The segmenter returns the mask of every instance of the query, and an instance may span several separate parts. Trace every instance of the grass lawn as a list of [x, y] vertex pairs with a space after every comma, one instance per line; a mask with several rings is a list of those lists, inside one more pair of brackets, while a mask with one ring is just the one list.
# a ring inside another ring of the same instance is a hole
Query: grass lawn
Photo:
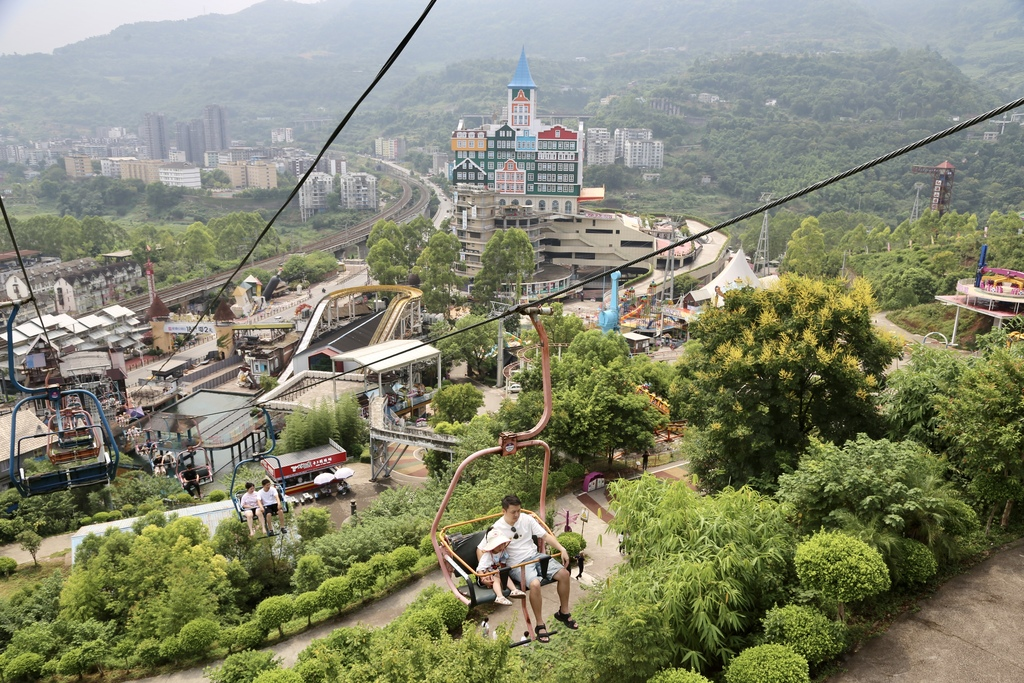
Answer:
[[7, 578], [0, 578], [0, 598], [8, 598], [19, 590], [33, 585], [52, 574], [53, 570], [59, 570], [67, 576], [70, 572], [70, 568], [66, 567], [64, 557], [59, 557], [54, 559], [48, 558], [39, 560], [39, 566], [34, 566], [30, 563], [20, 565], [17, 571], [11, 576]]

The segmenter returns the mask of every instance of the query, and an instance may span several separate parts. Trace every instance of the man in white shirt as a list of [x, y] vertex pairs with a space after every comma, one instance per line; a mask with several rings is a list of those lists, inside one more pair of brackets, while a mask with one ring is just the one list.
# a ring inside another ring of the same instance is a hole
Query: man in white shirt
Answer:
[[276, 512], [279, 522], [279, 528], [282, 533], [286, 533], [287, 529], [285, 525], [283, 510], [281, 508], [279, 495], [277, 490], [269, 479], [263, 479], [261, 483], [263, 487], [257, 492], [260, 502], [260, 506], [263, 510], [266, 526], [266, 531], [268, 536], [276, 535], [272, 527], [272, 518]]
[[556, 548], [561, 558], [561, 564], [553, 558], [549, 560], [545, 577], [556, 581], [560, 606], [555, 618], [574, 631], [578, 626], [569, 613], [569, 595], [571, 583], [570, 573], [564, 567], [569, 564], [569, 555], [556, 538], [531, 514], [521, 514], [521, 500], [516, 495], [509, 495], [502, 499], [503, 516], [491, 526], [511, 540], [507, 548], [510, 565], [514, 567], [509, 574], [518, 587], [524, 583], [530, 589], [528, 595], [536, 620], [535, 632], [539, 642], [549, 642], [548, 632], [543, 622], [540, 567], [539, 562], [519, 568], [513, 566], [541, 557], [533, 537], [543, 538], [548, 548]]

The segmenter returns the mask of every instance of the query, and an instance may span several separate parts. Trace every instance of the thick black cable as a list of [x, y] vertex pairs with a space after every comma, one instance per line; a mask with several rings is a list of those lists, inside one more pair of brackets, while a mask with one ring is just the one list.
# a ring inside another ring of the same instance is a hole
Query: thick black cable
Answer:
[[[537, 307], [554, 301], [590, 283], [601, 279], [623, 268], [635, 265], [668, 251], [692, 242], [724, 228], [799, 198], [932, 143], [950, 136], [967, 128], [1024, 105], [1024, 97], [1022, 97], [878, 157], [753, 209], [661, 248], [649, 252], [644, 255], [581, 280], [561, 291], [524, 304], [516, 306], [503, 313], [449, 332], [431, 340], [421, 341], [421, 345], [400, 351], [374, 361], [376, 363], [392, 359], [418, 348], [436, 343], [468, 331], [514, 315], [522, 315], [527, 308]], [[327, 378], [316, 381], [306, 388], [311, 388], [334, 379]], [[364, 365], [349, 371], [354, 372], [364, 369]]]
[[[327, 139], [307, 171], [306, 171], [277, 211], [269, 220], [248, 251], [217, 293], [211, 300], [206, 309], [185, 336], [186, 341], [193, 338], [200, 323], [210, 315], [216, 305], [218, 305], [227, 288], [253, 255], [259, 244], [298, 193], [305, 182], [316, 169], [319, 163], [361, 105], [387, 73], [403, 52], [431, 11], [438, 0], [430, 0], [419, 17], [402, 39], [385, 62], [373, 80], [348, 111], [342, 120]], [[158, 370], [162, 370], [177, 355], [172, 353], [164, 362]]]
[[[13, 228], [1, 195], [0, 196], [0, 210], [14, 251], [28, 290], [28, 297], [32, 302], [39, 322], [39, 326], [43, 329], [43, 335], [48, 347], [52, 348], [52, 343], [49, 337], [47, 328], [43, 320], [41, 312], [36, 298], [33, 292], [29, 276], [14, 234]], [[8, 340], [9, 353], [13, 353], [13, 340]]]

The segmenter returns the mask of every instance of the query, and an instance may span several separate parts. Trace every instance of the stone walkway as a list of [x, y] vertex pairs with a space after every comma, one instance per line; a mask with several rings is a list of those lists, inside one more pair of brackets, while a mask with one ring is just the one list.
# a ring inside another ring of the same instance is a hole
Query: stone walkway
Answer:
[[1024, 538], [1011, 544], [968, 572], [947, 582], [930, 598], [922, 602], [918, 611], [904, 614], [883, 634], [867, 643], [860, 651], [848, 656], [847, 672], [831, 679], [836, 683], [875, 683], [889, 681], [904, 683], [1002, 683], [1024, 680], [1024, 629], [1019, 628], [1024, 610]]

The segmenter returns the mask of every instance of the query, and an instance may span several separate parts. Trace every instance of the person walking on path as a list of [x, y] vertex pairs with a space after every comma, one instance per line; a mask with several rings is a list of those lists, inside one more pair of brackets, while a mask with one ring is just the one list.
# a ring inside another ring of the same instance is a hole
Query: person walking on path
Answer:
[[582, 550], [576, 555], [576, 561], [578, 572], [576, 579], [579, 580], [582, 576], [584, 568], [585, 562], [585, 558]]

